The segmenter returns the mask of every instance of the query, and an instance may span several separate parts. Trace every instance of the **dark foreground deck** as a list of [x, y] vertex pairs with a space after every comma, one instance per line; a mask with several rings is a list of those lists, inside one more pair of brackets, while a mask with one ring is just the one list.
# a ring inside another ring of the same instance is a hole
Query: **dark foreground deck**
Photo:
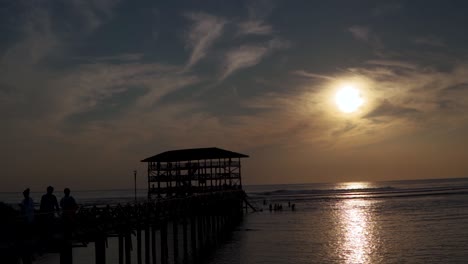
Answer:
[[[242, 219], [243, 211], [248, 207], [244, 190], [225, 190], [216, 192], [206, 193], [177, 198], [171, 198], [135, 204], [112, 206], [104, 205], [85, 208], [81, 208], [71, 222], [60, 220], [52, 226], [45, 226], [40, 224], [29, 226], [13, 218], [3, 218], [0, 243], [1, 263], [22, 263], [32, 263], [32, 256], [40, 252], [45, 253], [53, 252], [60, 254], [60, 263], [73, 264], [73, 247], [79, 247], [94, 246], [95, 254], [95, 264], [111, 263], [106, 258], [106, 254], [118, 254], [119, 263], [131, 264], [132, 260], [132, 250], [136, 258], [136, 263], [154, 264], [159, 263], [165, 264], [170, 262], [177, 263], [199, 263], [203, 261], [205, 255], [214, 249], [223, 239]], [[118, 252], [106, 252], [107, 241], [108, 237], [118, 237]], [[136, 245], [132, 245], [132, 237], [136, 241]], [[169, 233], [168, 226], [172, 229]], [[172, 236], [169, 240], [168, 233]], [[169, 257], [169, 252], [174, 255]], [[169, 246], [168, 241], [173, 243]]]

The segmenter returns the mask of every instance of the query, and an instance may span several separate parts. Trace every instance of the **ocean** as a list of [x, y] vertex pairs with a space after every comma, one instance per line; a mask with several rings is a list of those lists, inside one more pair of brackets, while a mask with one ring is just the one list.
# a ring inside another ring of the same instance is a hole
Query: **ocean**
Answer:
[[[353, 182], [345, 183], [244, 186], [251, 203], [262, 211], [247, 214], [243, 221], [226, 242], [208, 256], [207, 263], [276, 263], [280, 264], [301, 263], [468, 263], [468, 178], [452, 179], [376, 182]], [[109, 190], [105, 191], [83, 191], [71, 192], [78, 201], [88, 206], [94, 203], [120, 203], [132, 202], [134, 198], [133, 190]], [[94, 263], [93, 245], [86, 248], [74, 248], [74, 263]], [[19, 194], [0, 193], [0, 200], [11, 203], [21, 198]], [[58, 255], [50, 255], [39, 258], [38, 263], [58, 263]], [[108, 254], [115, 253], [115, 241], [109, 241]], [[139, 190], [139, 199], [144, 199], [145, 190]], [[33, 193], [34, 201], [39, 201], [40, 193]], [[114, 263], [116, 256], [109, 255], [109, 263]], [[268, 210], [271, 203], [272, 209], [281, 205], [282, 210]]]

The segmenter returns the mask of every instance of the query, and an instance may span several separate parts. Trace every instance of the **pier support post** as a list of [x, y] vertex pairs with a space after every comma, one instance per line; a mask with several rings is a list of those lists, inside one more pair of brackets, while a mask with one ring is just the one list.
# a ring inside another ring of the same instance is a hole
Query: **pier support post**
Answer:
[[157, 263], [157, 259], [156, 242], [156, 227], [154, 224], [151, 228], [151, 238], [152, 244], [151, 248], [152, 256], [152, 263], [155, 264]]
[[161, 235], [160, 233], [161, 241], [161, 263], [163, 264], [167, 264], [168, 262], [168, 253], [167, 234], [167, 221], [165, 220], [164, 219], [161, 223], [161, 229], [160, 227]]
[[141, 250], [142, 245], [141, 233], [141, 228], [139, 227], [137, 227], [136, 235], [137, 245], [137, 264], [142, 264], [142, 248]]
[[175, 218], [173, 220], [173, 247], [174, 263], [177, 264], [178, 264], [179, 252], [179, 248], [178, 231], [178, 220], [179, 219]]
[[184, 217], [182, 221], [183, 243], [183, 262], [184, 264], [188, 263], [188, 237], [187, 230], [187, 217]]
[[124, 239], [122, 234], [120, 233], [119, 232], [118, 239], [118, 248], [119, 254], [118, 252], [119, 260], [119, 264], [123, 264], [124, 262]]
[[132, 246], [131, 233], [129, 232], [128, 231], [125, 235], [125, 260], [126, 264], [131, 264], [131, 252]]
[[73, 262], [72, 246], [70, 241], [66, 240], [66, 242], [65, 240], [62, 246], [61, 244], [60, 255], [60, 264], [72, 264]]
[[191, 218], [191, 233], [190, 231], [191, 239], [191, 245], [192, 251], [193, 263], [197, 263], [197, 246], [196, 239], [197, 241], [196, 226], [196, 218], [197, 217], [193, 216]]
[[145, 236], [145, 264], [150, 264], [150, 228], [148, 223], [145, 223], [144, 238]]
[[95, 263], [98, 264], [104, 264], [106, 263], [106, 259], [105, 238], [106, 237], [100, 236], [96, 239], [95, 244]]
[[198, 216], [197, 219], [197, 223], [198, 241], [198, 247], [200, 254], [203, 250], [204, 246], [204, 242], [203, 225], [203, 216]]

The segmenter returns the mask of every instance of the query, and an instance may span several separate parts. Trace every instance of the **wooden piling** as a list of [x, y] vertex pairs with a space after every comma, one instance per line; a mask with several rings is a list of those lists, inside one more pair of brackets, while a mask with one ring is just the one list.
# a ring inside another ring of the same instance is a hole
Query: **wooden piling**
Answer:
[[157, 259], [156, 240], [156, 227], [154, 224], [151, 228], [151, 240], [152, 244], [151, 248], [152, 256], [152, 263], [155, 264], [157, 263]]
[[141, 239], [141, 228], [139, 227], [138, 226], [136, 231], [137, 249], [137, 264], [142, 264], [142, 255], [141, 248], [142, 244]]
[[124, 262], [124, 239], [122, 234], [119, 234], [118, 237], [118, 248], [119, 264], [123, 264]]
[[197, 241], [196, 226], [196, 218], [197, 217], [193, 216], [191, 218], [191, 233], [190, 231], [191, 239], [192, 256], [194, 264], [195, 263], [197, 263], [197, 244], [196, 239]]
[[185, 216], [182, 221], [183, 242], [183, 262], [184, 264], [188, 263], [188, 237], [187, 223], [187, 219]]
[[163, 264], [167, 264], [168, 262], [168, 257], [167, 230], [167, 222], [168, 221], [165, 220], [161, 221], [160, 231], [161, 245], [161, 263]]
[[149, 264], [151, 263], [150, 256], [150, 227], [148, 223], [145, 223], [145, 228], [144, 233], [145, 239], [145, 264]]
[[104, 264], [106, 263], [106, 259], [105, 238], [104, 236], [100, 236], [96, 239], [95, 244], [95, 263], [98, 264]]
[[64, 241], [60, 248], [60, 264], [72, 264], [73, 262], [72, 246], [70, 241], [66, 240], [67, 241]]
[[177, 264], [178, 264], [179, 255], [179, 249], [178, 230], [178, 219], [176, 218], [174, 218], [172, 223], [173, 227], [173, 247], [174, 263]]
[[129, 232], [128, 231], [125, 235], [125, 263], [127, 264], [131, 264], [131, 258], [132, 242], [131, 233]]
[[198, 248], [201, 253], [203, 251], [204, 243], [203, 222], [203, 216], [198, 216], [197, 219], [197, 224], [198, 242]]

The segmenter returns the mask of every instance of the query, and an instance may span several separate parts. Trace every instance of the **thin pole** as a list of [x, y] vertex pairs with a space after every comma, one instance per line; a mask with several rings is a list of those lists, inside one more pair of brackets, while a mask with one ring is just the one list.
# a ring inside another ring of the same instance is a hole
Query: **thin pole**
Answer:
[[134, 194], [135, 198], [134, 198], [135, 200], [135, 204], [137, 200], [137, 195], [136, 180], [137, 170], [134, 170]]

